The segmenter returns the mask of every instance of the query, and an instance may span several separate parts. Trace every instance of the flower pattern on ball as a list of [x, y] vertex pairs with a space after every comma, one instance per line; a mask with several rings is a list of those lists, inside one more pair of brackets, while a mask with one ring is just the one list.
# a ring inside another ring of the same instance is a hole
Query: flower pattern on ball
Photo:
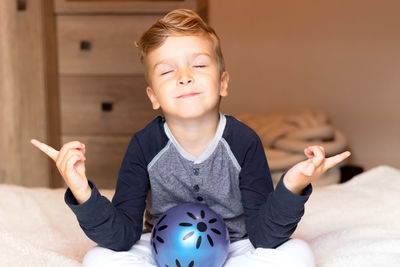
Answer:
[[[184, 227], [192, 227], [195, 225], [198, 231], [198, 233], [204, 233], [206, 234], [207, 239], [209, 243], [212, 247], [214, 246], [214, 242], [210, 234], [212, 233], [205, 233], [208, 229], [210, 228], [210, 229], [214, 234], [221, 235], [221, 232], [217, 229], [212, 227], [213, 223], [217, 222], [217, 218], [213, 218], [208, 221], [204, 220], [205, 216], [205, 212], [206, 211], [202, 210], [200, 212], [200, 216], [195, 216], [193, 213], [189, 212], [185, 213], [196, 222], [190, 223], [192, 222], [185, 222], [179, 223], [179, 226]], [[200, 234], [197, 238], [196, 247], [196, 249], [199, 249], [202, 242], [204, 236]], [[183, 240], [186, 240], [194, 236], [195, 232], [196, 231], [191, 231], [183, 237]]]

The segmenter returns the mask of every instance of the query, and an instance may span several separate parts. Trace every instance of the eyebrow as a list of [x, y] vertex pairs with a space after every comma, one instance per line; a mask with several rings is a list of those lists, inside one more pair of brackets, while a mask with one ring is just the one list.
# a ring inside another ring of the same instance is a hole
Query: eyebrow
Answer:
[[[155, 69], [158, 65], [170, 62], [172, 58], [167, 58], [169, 59], [164, 59], [159, 61], [153, 66], [153, 70], [155, 70]], [[201, 55], [204, 55], [210, 58], [212, 57], [207, 53], [203, 52], [198, 52], [200, 53], [194, 53], [190, 54], [190, 57], [193, 58], [197, 57]]]

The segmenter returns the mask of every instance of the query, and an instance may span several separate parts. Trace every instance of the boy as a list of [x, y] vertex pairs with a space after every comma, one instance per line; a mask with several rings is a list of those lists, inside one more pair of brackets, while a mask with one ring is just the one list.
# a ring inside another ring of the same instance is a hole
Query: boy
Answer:
[[316, 146], [305, 149], [307, 160], [292, 167], [282, 178], [274, 191], [263, 147], [259, 138], [252, 130], [234, 118], [219, 113], [220, 98], [227, 95], [229, 75], [225, 68], [218, 37], [212, 29], [191, 10], [175, 10], [166, 15], [145, 32], [137, 44], [141, 60], [144, 65], [148, 85], [146, 91], [154, 109], [161, 108], [163, 113], [132, 137], [120, 169], [115, 193], [112, 203], [100, 195], [94, 184], [86, 179], [85, 172], [85, 146], [78, 141], [65, 144], [59, 152], [35, 140], [31, 142], [55, 161], [68, 187], [65, 197], [66, 202], [73, 211], [86, 235], [99, 245], [88, 252], [84, 259], [83, 266], [155, 266], [150, 249], [149, 234], [142, 234], [144, 210], [146, 228], [150, 230], [161, 213], [176, 205], [188, 202], [204, 203], [222, 216], [229, 230], [231, 242], [228, 258], [224, 266], [231, 267], [246, 264], [250, 266], [315, 266], [310, 247], [303, 241], [290, 238], [304, 212], [304, 205], [312, 191], [310, 182], [328, 169], [350, 156], [349, 152], [325, 159], [324, 148]]

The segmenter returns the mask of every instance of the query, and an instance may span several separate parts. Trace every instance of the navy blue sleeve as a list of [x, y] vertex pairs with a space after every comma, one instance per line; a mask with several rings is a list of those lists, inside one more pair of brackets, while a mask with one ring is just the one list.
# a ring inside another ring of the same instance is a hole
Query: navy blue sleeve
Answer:
[[241, 167], [239, 177], [239, 181], [245, 217], [246, 229], [250, 240], [254, 247], [270, 248], [274, 248], [288, 240], [295, 230], [297, 225], [304, 213], [304, 204], [308, 199], [312, 191], [311, 184], [303, 191], [303, 195], [300, 196], [293, 193], [284, 186], [282, 177], [274, 191], [271, 175], [261, 140], [255, 132], [238, 121], [232, 123], [229, 136], [231, 148]]
[[147, 170], [147, 165], [142, 152], [142, 150], [135, 134], [129, 145], [120, 168], [118, 180], [115, 193], [112, 202], [101, 195], [93, 183], [89, 183], [92, 189], [92, 193], [90, 197], [86, 202], [79, 205], [69, 189], [67, 189], [65, 196], [65, 201], [75, 214], [81, 227], [87, 236], [99, 245], [117, 251], [121, 251], [128, 250], [139, 240], [142, 233], [143, 223], [143, 215], [145, 207], [145, 202], [149, 186], [149, 180]]

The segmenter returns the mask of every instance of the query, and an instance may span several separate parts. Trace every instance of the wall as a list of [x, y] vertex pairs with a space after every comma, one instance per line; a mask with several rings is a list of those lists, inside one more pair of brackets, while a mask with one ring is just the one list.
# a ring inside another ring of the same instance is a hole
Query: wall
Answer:
[[368, 169], [380, 164], [385, 164], [400, 168], [400, 92], [399, 88], [400, 84], [400, 0], [355, 0], [351, 1], [337, 0], [314, 1], [274, 0], [249, 0], [245, 1], [219, 0], [210, 2], [209, 21], [221, 38], [226, 64], [231, 76], [230, 94], [223, 102], [223, 111], [232, 114], [238, 114], [242, 112], [276, 112], [308, 107], [326, 111], [334, 126], [343, 131], [348, 138], [350, 150], [353, 152], [352, 163], [361, 165]]

